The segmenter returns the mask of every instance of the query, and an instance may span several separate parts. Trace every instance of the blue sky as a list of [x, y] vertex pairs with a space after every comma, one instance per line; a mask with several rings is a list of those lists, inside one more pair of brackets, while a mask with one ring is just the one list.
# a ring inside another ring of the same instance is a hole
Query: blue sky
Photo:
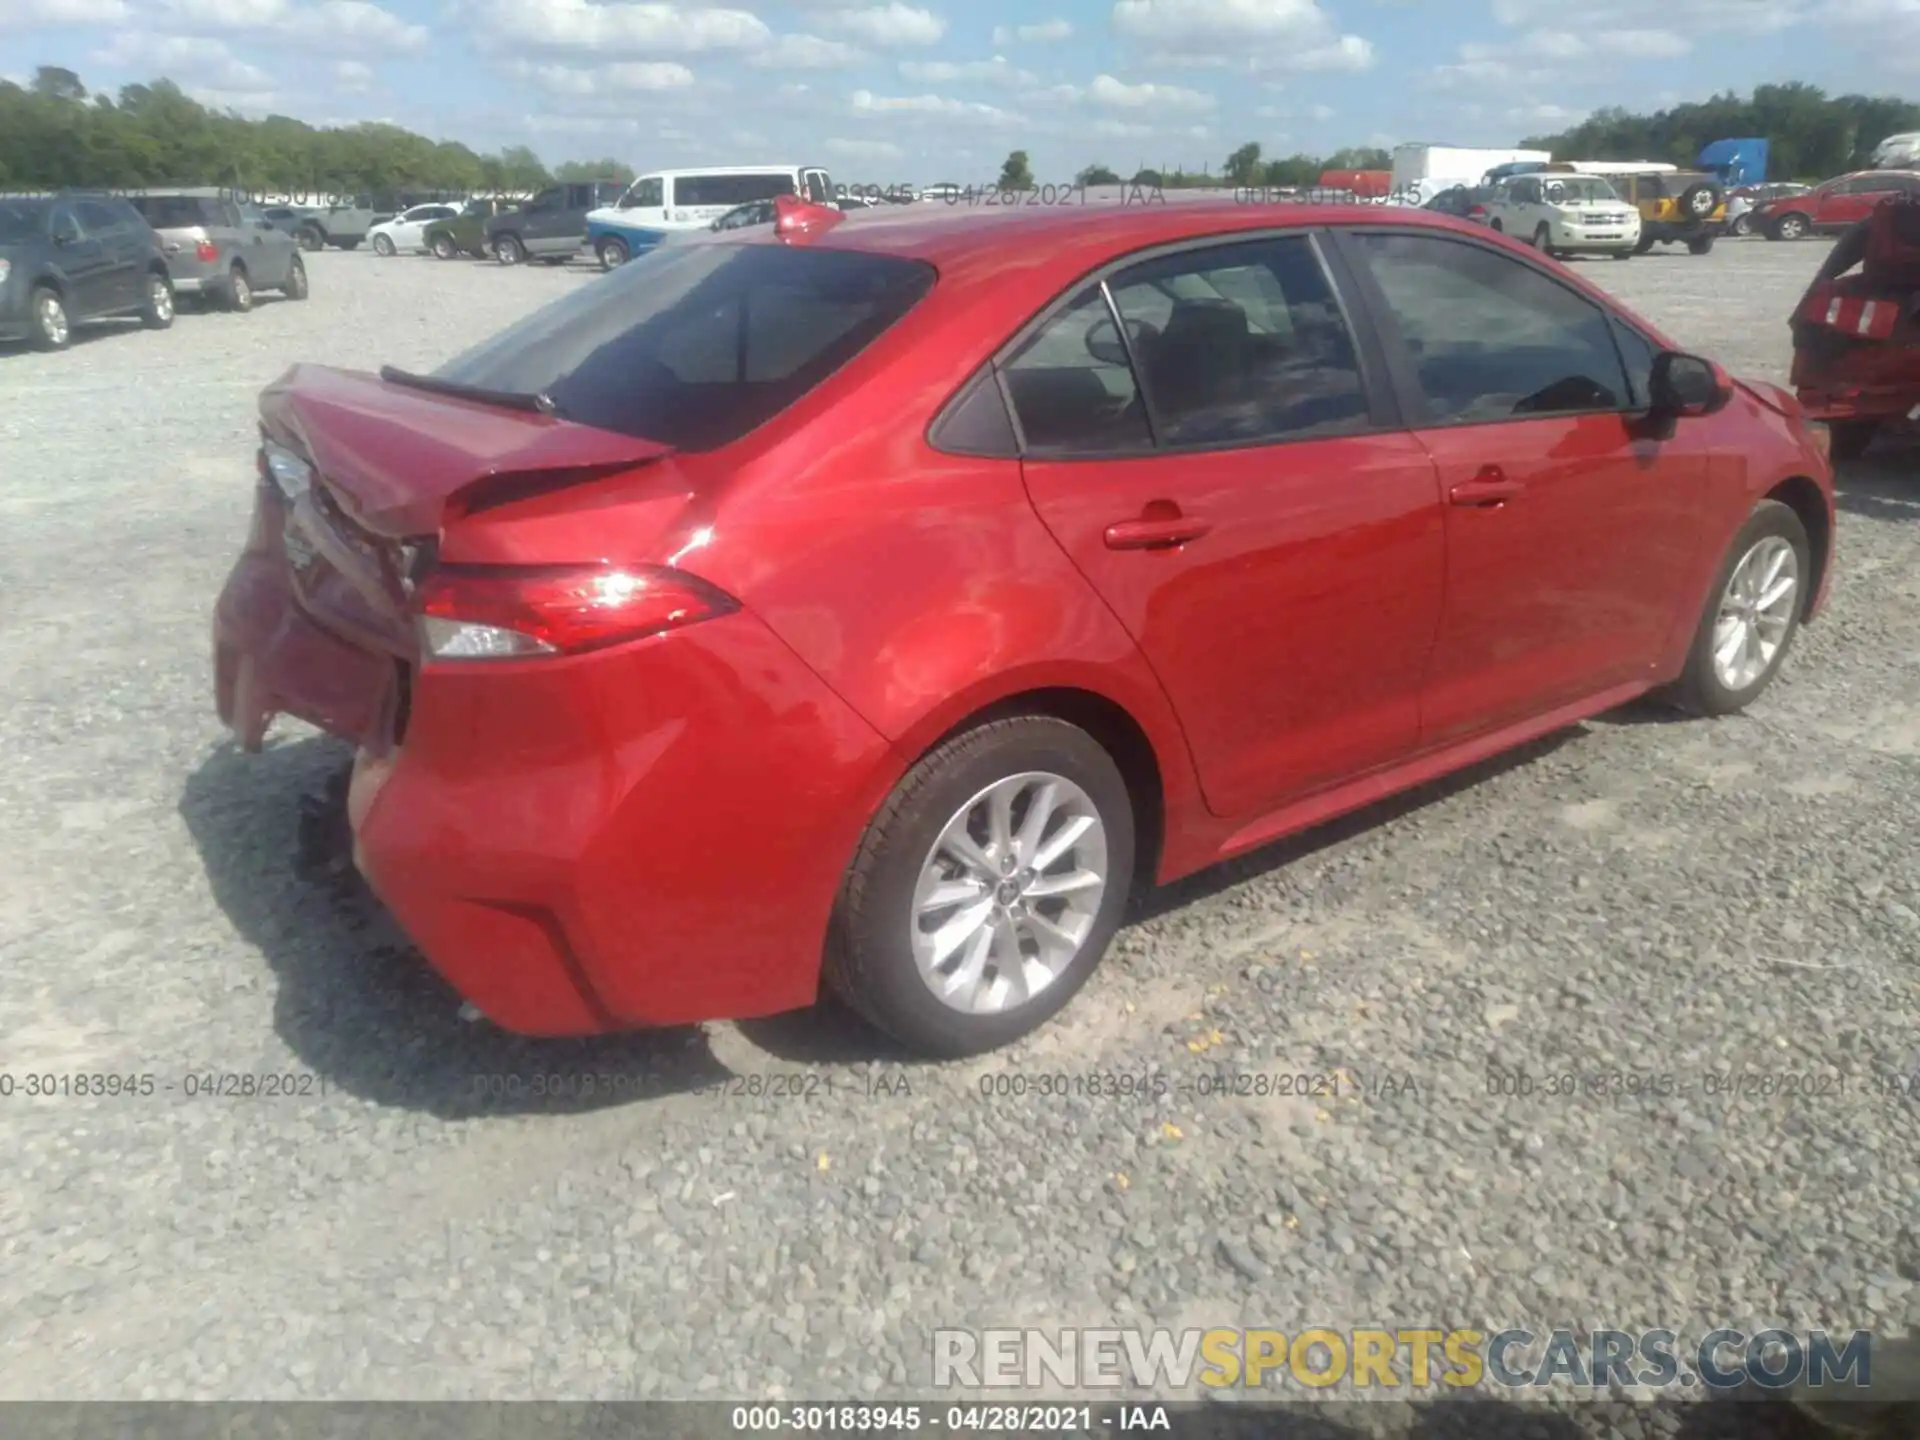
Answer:
[[0, 0], [0, 75], [22, 80], [41, 62], [68, 66], [96, 90], [166, 74], [209, 103], [333, 124], [376, 118], [485, 149], [525, 142], [549, 161], [613, 155], [642, 169], [703, 163], [824, 162], [839, 179], [877, 183], [990, 182], [1010, 148], [1027, 149], [1039, 180], [1066, 180], [1084, 164], [1218, 167], [1231, 148], [1251, 138], [1270, 155], [1409, 140], [1502, 146], [1612, 104], [1642, 110], [1770, 80], [1805, 79], [1831, 89], [1920, 96], [1920, 0], [1613, 0], [1587, 7], [1560, 0], [872, 0], [716, 0], [716, 4], [595, 0]]

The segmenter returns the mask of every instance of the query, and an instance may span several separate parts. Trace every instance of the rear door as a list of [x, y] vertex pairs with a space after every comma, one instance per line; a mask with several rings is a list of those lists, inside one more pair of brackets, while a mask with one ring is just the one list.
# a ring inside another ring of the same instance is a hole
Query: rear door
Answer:
[[127, 224], [119, 206], [107, 200], [82, 199], [74, 202], [74, 211], [84, 232], [100, 246], [102, 258], [101, 287], [103, 308], [122, 310], [138, 306], [143, 298], [142, 276], [145, 246], [134, 249], [135, 234]]
[[[1409, 755], [1418, 740], [1418, 697], [1441, 600], [1445, 536], [1433, 460], [1398, 424], [1382, 378], [1369, 371], [1315, 237], [1297, 232], [1173, 251], [1092, 281], [1017, 347], [1002, 369], [1022, 431], [1024, 472], [1033, 503], [1052, 533], [1134, 637], [1179, 713], [1210, 809], [1243, 818]], [[1109, 293], [1133, 336], [1124, 348], [1109, 310]]]
[[1628, 682], [1647, 680], [1681, 608], [1704, 509], [1711, 459], [1695, 428], [1683, 422], [1669, 439], [1650, 438], [1640, 423], [1653, 353], [1651, 342], [1541, 265], [1465, 237], [1377, 229], [1341, 237], [1367, 285], [1417, 438], [1437, 463], [1448, 531], [1445, 598], [1423, 702], [1423, 746], [1441, 745], [1524, 720]]

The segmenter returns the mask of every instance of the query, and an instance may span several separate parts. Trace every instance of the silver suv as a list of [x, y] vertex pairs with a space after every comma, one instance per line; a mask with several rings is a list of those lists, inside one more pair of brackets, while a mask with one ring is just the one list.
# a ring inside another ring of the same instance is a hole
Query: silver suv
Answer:
[[177, 295], [202, 297], [233, 311], [250, 311], [257, 291], [275, 289], [291, 299], [304, 300], [308, 294], [307, 275], [296, 238], [273, 225], [257, 208], [229, 191], [213, 188], [150, 190], [126, 196], [159, 236]]

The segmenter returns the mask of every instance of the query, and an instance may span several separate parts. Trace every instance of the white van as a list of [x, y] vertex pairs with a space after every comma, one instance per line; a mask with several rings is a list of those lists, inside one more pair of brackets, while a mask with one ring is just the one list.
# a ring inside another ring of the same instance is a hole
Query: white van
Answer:
[[670, 234], [700, 228], [742, 204], [792, 193], [815, 203], [834, 204], [833, 182], [824, 168], [791, 165], [720, 167], [653, 172], [636, 178], [615, 204], [588, 213], [587, 244], [608, 269], [654, 247]]

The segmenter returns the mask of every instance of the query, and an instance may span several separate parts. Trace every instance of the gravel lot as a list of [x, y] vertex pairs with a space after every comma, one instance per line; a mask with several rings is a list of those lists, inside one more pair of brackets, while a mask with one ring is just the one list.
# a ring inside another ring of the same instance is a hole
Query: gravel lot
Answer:
[[[1623, 712], [1447, 785], [1186, 884], [1123, 933], [1101, 974], [1061, 1020], [1015, 1052], [956, 1067], [907, 1065], [833, 1012], [564, 1046], [521, 1042], [474, 1023], [347, 878], [302, 879], [292, 868], [296, 799], [337, 763], [336, 749], [284, 722], [264, 756], [236, 754], [210, 712], [208, 608], [248, 523], [255, 393], [295, 359], [426, 368], [593, 273], [329, 253], [310, 257], [312, 300], [264, 299], [252, 316], [184, 314], [171, 332], [98, 331], [65, 355], [0, 354], [0, 655], [6, 851], [0, 867], [0, 1065], [17, 1087], [0, 1105], [0, 1398], [476, 1398], [910, 1394], [927, 1390], [935, 1325], [1426, 1325], [1906, 1328], [1920, 1321], [1919, 1102], [1869, 1090], [1874, 1079], [1919, 1071], [1920, 497], [1912, 454], [1887, 453], [1846, 473], [1836, 595], [1753, 716], [1712, 724]], [[1755, 241], [1584, 268], [1680, 339], [1749, 374], [1786, 379], [1788, 311], [1826, 248]], [[1365, 1099], [984, 1097], [982, 1080], [1055, 1071], [1133, 1073], [1351, 1070]], [[1694, 1081], [1690, 1098], [1489, 1098], [1487, 1067], [1534, 1076], [1632, 1071]], [[1706, 1099], [1698, 1077], [1733, 1070], [1844, 1078], [1844, 1096]], [[190, 1075], [285, 1071], [313, 1077], [314, 1094], [255, 1100], [186, 1095]], [[26, 1098], [29, 1072], [153, 1075], [150, 1097]], [[814, 1094], [754, 1099], [715, 1087], [776, 1073], [808, 1075]], [[617, 1094], [534, 1094], [544, 1075], [617, 1077]]]

